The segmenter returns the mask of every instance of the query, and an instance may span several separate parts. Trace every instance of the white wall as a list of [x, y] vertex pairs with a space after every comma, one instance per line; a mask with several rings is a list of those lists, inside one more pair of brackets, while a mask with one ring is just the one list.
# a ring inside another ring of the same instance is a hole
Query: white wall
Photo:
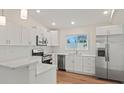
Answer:
[[96, 26], [86, 26], [84, 27], [72, 28], [64, 29], [59, 31], [59, 37], [60, 43], [59, 41], [60, 45], [56, 50], [58, 52], [64, 53], [62, 52], [66, 53], [75, 52], [74, 50], [68, 50], [65, 48], [66, 44], [66, 37], [65, 39], [66, 35], [79, 34], [87, 34], [88, 36], [88, 50], [77, 51], [80, 52], [83, 54], [89, 54], [93, 55], [91, 54], [95, 55], [95, 47], [96, 37], [95, 32]]
[[[6, 61], [7, 60], [11, 60], [20, 58], [27, 57], [31, 56], [31, 49], [34, 47], [24, 46], [0, 46], [0, 62]], [[10, 22], [10, 23], [12, 22], [14, 24], [22, 25], [26, 27], [37, 27], [38, 29], [39, 30], [44, 31], [42, 30], [47, 30], [47, 28], [42, 25], [38, 23], [29, 16], [28, 15], [28, 19], [26, 20], [24, 20], [20, 19], [20, 10], [6, 10], [4, 11], [4, 15], [5, 15], [7, 19], [6, 21], [7, 23]], [[47, 48], [46, 48], [44, 48], [47, 52], [51, 50]], [[7, 30], [11, 32], [12, 29], [14, 29], [14, 26], [11, 30]], [[2, 26], [5, 27], [7, 26]], [[20, 29], [22, 28], [17, 28]]]

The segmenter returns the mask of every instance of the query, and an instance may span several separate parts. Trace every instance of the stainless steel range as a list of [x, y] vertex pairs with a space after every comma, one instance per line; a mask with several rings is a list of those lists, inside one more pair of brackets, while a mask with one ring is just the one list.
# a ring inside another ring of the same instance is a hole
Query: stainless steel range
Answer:
[[48, 64], [52, 64], [52, 55], [50, 54], [44, 54], [43, 50], [41, 49], [32, 49], [32, 56], [40, 56], [41, 58], [41, 62], [44, 63]]

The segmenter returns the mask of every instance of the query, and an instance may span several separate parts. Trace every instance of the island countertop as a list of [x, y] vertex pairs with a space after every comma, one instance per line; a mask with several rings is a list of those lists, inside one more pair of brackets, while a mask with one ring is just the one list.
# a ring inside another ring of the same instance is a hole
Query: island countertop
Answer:
[[14, 69], [20, 67], [28, 66], [28, 65], [37, 63], [42, 60], [41, 59], [40, 57], [24, 57], [26, 58], [22, 58], [8, 61], [2, 62], [0, 62], [0, 66], [6, 67]]

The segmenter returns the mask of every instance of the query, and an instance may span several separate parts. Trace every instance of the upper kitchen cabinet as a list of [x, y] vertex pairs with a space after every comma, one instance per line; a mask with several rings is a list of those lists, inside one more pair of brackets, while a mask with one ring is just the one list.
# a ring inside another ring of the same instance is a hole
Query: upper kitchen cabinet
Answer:
[[17, 24], [15, 24], [11, 22], [6, 22], [8, 23], [4, 26], [0, 26], [0, 45], [20, 45], [21, 41], [21, 34], [20, 36], [21, 32], [21, 26]]
[[50, 32], [46, 31], [44, 31], [43, 36], [42, 36], [45, 41], [46, 39], [46, 44], [47, 46], [51, 46], [51, 41]]
[[7, 34], [7, 30], [5, 30], [5, 26], [0, 26], [0, 45], [7, 45], [8, 44], [8, 40], [7, 37], [8, 39]]
[[109, 26], [105, 26], [97, 27], [96, 30], [96, 35], [116, 35], [123, 34], [123, 25], [113, 25]]
[[35, 32], [36, 34], [36, 29], [35, 29], [31, 27], [24, 27], [23, 25], [22, 29], [22, 33], [21, 37], [22, 41], [22, 45], [35, 46], [36, 44], [36, 37]]
[[77, 73], [89, 75], [95, 75], [95, 56], [84, 56], [72, 54], [70, 54], [66, 56], [66, 58], [65, 67], [66, 71]]
[[23, 45], [36, 46], [36, 36], [40, 37], [38, 38], [41, 39], [43, 38], [43, 34], [45, 30], [44, 28], [40, 28], [39, 26], [30, 26], [28, 27], [23, 27], [22, 34], [22, 39]]
[[30, 38], [29, 42], [31, 42], [30, 45], [32, 46], [36, 46], [36, 41], [37, 29], [34, 27], [29, 28], [31, 29], [29, 33], [30, 34]]
[[54, 46], [58, 46], [59, 45], [58, 38], [58, 31], [50, 31], [51, 35], [51, 45]]
[[75, 60], [74, 55], [67, 55], [66, 58], [65, 67], [66, 71], [74, 72], [74, 64]]
[[82, 57], [83, 56], [70, 54], [66, 56], [65, 69], [68, 71], [78, 73], [82, 73], [83, 68]]
[[21, 43], [23, 45], [29, 45], [30, 41], [30, 36], [29, 32], [30, 32], [29, 28], [23, 26], [22, 29], [21, 40], [22, 38]]
[[59, 42], [58, 38], [58, 31], [47, 31], [45, 34], [46, 39], [47, 37], [47, 43], [48, 41], [47, 45], [50, 46], [58, 46], [59, 44], [58, 40]]

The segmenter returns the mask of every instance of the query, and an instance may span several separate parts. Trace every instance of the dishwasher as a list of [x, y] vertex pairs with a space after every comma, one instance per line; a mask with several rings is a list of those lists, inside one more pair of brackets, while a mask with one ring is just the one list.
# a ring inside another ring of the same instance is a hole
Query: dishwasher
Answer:
[[58, 70], [61, 70], [65, 71], [65, 55], [59, 55], [57, 56], [58, 60]]

